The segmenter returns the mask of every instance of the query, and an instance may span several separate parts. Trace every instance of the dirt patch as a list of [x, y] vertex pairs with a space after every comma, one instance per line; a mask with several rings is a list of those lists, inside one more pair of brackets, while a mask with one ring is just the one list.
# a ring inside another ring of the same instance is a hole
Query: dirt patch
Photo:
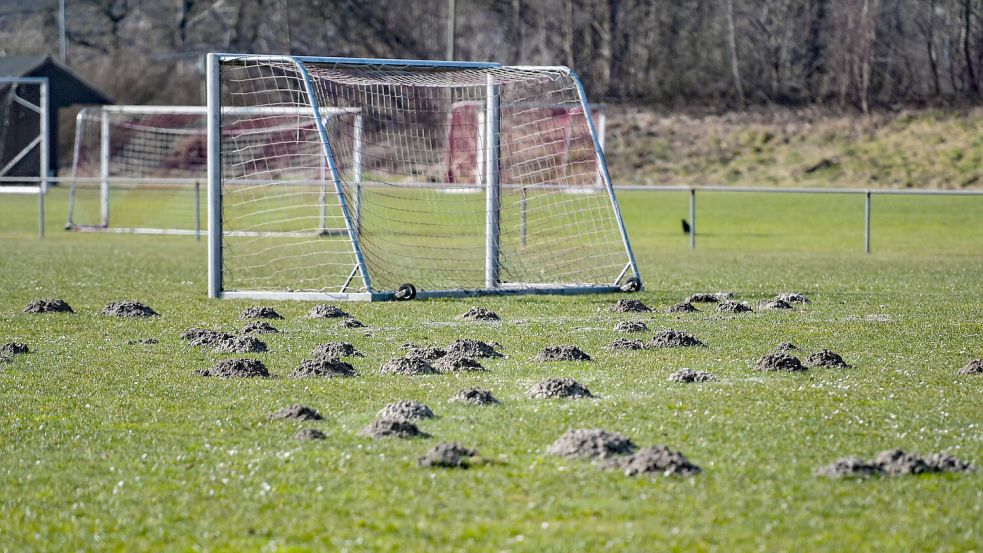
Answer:
[[478, 307], [473, 307], [461, 316], [462, 319], [470, 321], [499, 321], [500, 317], [494, 312], [483, 307], [477, 306]]
[[364, 328], [366, 325], [360, 321], [352, 317], [347, 317], [342, 323], [342, 327], [351, 329], [356, 328]]
[[320, 304], [313, 307], [306, 317], [309, 318], [316, 319], [331, 318], [347, 318], [351, 317], [348, 313], [333, 305]]
[[265, 306], [253, 306], [246, 309], [240, 314], [239, 318], [243, 320], [254, 319], [284, 319], [276, 310], [271, 307]]
[[773, 352], [766, 354], [759, 359], [754, 366], [754, 370], [772, 372], [778, 371], [793, 372], [807, 371], [807, 368], [803, 366], [798, 358], [784, 353]]
[[852, 368], [843, 359], [840, 355], [827, 349], [824, 349], [820, 351], [809, 355], [805, 360], [804, 365], [815, 368]]
[[159, 340], [152, 338], [146, 338], [142, 339], [129, 340], [127, 343], [129, 345], [154, 345], [159, 343]]
[[704, 382], [715, 381], [716, 377], [711, 373], [703, 371], [684, 368], [670, 375], [669, 380], [674, 382], [689, 383], [700, 383]]
[[667, 313], [673, 314], [674, 313], [687, 313], [698, 312], [698, 309], [694, 306], [688, 300], [683, 302], [679, 303], [672, 306], [667, 309]]
[[741, 313], [752, 312], [752, 309], [746, 302], [725, 301], [718, 304], [716, 309], [718, 312]]
[[792, 292], [779, 293], [775, 298], [775, 301], [784, 301], [788, 303], [811, 303], [811, 300], [804, 295], [800, 293]]
[[576, 346], [568, 345], [556, 345], [554, 346], [548, 346], [542, 349], [533, 359], [541, 362], [564, 361], [590, 361], [591, 357]]
[[834, 477], [865, 476], [879, 474], [883, 474], [882, 469], [875, 464], [866, 461], [858, 457], [847, 457], [838, 460], [829, 465], [818, 468], [813, 472], [818, 476]]
[[656, 445], [644, 448], [633, 454], [626, 457], [609, 459], [605, 464], [605, 468], [612, 468], [624, 471], [626, 476], [634, 476], [642, 474], [662, 474], [668, 476], [692, 476], [701, 472], [701, 468], [688, 460], [681, 452], [672, 450], [665, 445]]
[[776, 299], [777, 300], [764, 301], [759, 304], [759, 309], [772, 310], [790, 310], [794, 309], [792, 304], [784, 300]]
[[303, 441], [314, 440], [322, 440], [326, 439], [326, 435], [321, 431], [317, 429], [309, 428], [305, 428], [296, 433], [294, 436], [295, 439]]
[[494, 397], [491, 391], [475, 388], [459, 390], [449, 401], [456, 402], [479, 406], [496, 405], [500, 403], [498, 399]]
[[439, 372], [426, 360], [421, 358], [409, 357], [395, 358], [384, 363], [380, 368], [381, 374], [416, 375], [436, 374]]
[[267, 351], [267, 345], [263, 342], [252, 336], [227, 336], [219, 340], [212, 345], [213, 351], [217, 353], [258, 353]]
[[134, 301], [121, 301], [108, 304], [102, 309], [102, 314], [107, 315], [121, 317], [155, 317], [160, 315], [148, 306], [140, 302]]
[[453, 443], [440, 443], [436, 445], [423, 456], [418, 459], [418, 467], [468, 468], [470, 464], [471, 459], [478, 455], [477, 450], [464, 447], [454, 441]]
[[242, 334], [259, 334], [278, 333], [279, 330], [266, 321], [256, 321], [248, 324], [241, 331]]
[[635, 451], [637, 447], [630, 439], [620, 434], [611, 432], [601, 429], [578, 429], [568, 431], [547, 448], [547, 454], [569, 457], [607, 458], [617, 455], [626, 455]]
[[270, 414], [270, 420], [293, 420], [300, 421], [323, 420], [322, 415], [312, 408], [298, 404], [294, 404]]
[[615, 331], [628, 333], [643, 332], [648, 331], [648, 326], [643, 321], [623, 321], [618, 323], [614, 328]]
[[775, 347], [773, 351], [782, 353], [786, 353], [792, 351], [800, 349], [793, 344], [789, 342], [782, 342]]
[[866, 461], [856, 456], [840, 459], [829, 465], [816, 469], [815, 474], [819, 476], [834, 477], [858, 477], [874, 475], [886, 475], [891, 476], [951, 472], [973, 472], [977, 468], [973, 464], [942, 453], [933, 454], [926, 457], [899, 449], [893, 449], [881, 452], [871, 461]]
[[294, 378], [321, 378], [344, 377], [355, 377], [358, 373], [351, 365], [335, 358], [323, 357], [304, 360], [295, 370], [290, 373], [289, 377]]
[[22, 312], [28, 313], [51, 313], [55, 312], [70, 313], [74, 313], [74, 311], [68, 303], [60, 299], [33, 299]]
[[270, 377], [269, 373], [265, 366], [260, 360], [248, 358], [235, 358], [219, 361], [214, 367], [207, 369], [202, 369], [195, 371], [197, 375], [224, 378], [237, 378]]
[[406, 351], [405, 358], [421, 359], [429, 361], [433, 361], [447, 355], [447, 351], [441, 348], [430, 346], [424, 346], [420, 347], [412, 346]]
[[533, 386], [527, 393], [529, 397], [541, 399], [554, 398], [592, 398], [594, 397], [587, 387], [570, 378], [551, 378], [540, 382]]
[[366, 436], [378, 439], [391, 437], [408, 439], [409, 438], [428, 438], [430, 435], [421, 431], [413, 422], [404, 420], [378, 419], [360, 431], [359, 435]]
[[415, 400], [402, 400], [386, 405], [378, 414], [379, 419], [405, 420], [410, 421], [428, 419], [435, 416], [431, 408]]
[[479, 358], [493, 358], [504, 357], [502, 354], [496, 351], [497, 343], [488, 343], [477, 340], [469, 339], [461, 339], [453, 342], [446, 348], [447, 354], [458, 354], [466, 357]]
[[312, 355], [316, 357], [341, 358], [346, 357], [364, 357], [364, 355], [355, 348], [351, 343], [343, 342], [330, 342], [318, 346], [313, 350]]
[[198, 328], [189, 328], [181, 334], [181, 338], [187, 340], [190, 345], [199, 346], [212, 347], [225, 340], [234, 338], [235, 336], [231, 334], [215, 330]]
[[659, 332], [652, 339], [651, 344], [653, 347], [664, 348], [687, 347], [701, 347], [706, 345], [689, 333], [678, 331], [671, 329], [667, 329]]
[[485, 369], [476, 359], [453, 353], [440, 358], [432, 364], [435, 368], [443, 372], [457, 372], [480, 371]]
[[723, 301], [729, 300], [733, 298], [733, 292], [716, 292], [714, 293], [696, 293], [689, 296], [685, 301], [689, 303], [717, 303]]
[[640, 300], [632, 299], [619, 299], [611, 309], [612, 311], [619, 312], [650, 312], [652, 308], [650, 308]]
[[27, 345], [19, 342], [11, 342], [0, 345], [0, 356], [3, 356], [11, 358], [16, 355], [29, 353], [29, 349]]
[[965, 366], [958, 370], [958, 374], [983, 374], [983, 359], [975, 359], [969, 361]]
[[609, 346], [609, 349], [632, 350], [639, 350], [644, 349], [644, 345], [642, 341], [623, 338], [615, 339]]

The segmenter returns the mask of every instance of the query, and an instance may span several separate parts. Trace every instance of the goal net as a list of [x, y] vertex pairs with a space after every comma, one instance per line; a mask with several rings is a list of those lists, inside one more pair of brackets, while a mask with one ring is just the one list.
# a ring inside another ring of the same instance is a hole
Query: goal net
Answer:
[[[214, 297], [380, 300], [404, 297], [419, 289], [419, 297], [519, 293], [584, 293], [639, 289], [641, 283], [582, 86], [576, 74], [563, 67], [508, 67], [492, 63], [438, 62], [212, 54], [209, 58], [209, 293]], [[248, 135], [234, 137], [237, 127], [263, 124], [263, 115], [243, 116], [241, 109], [304, 109], [308, 116], [298, 116], [297, 131], [276, 144], [259, 144]], [[327, 119], [314, 116], [324, 108], [349, 111]], [[480, 190], [480, 194], [459, 194], [461, 187]]]

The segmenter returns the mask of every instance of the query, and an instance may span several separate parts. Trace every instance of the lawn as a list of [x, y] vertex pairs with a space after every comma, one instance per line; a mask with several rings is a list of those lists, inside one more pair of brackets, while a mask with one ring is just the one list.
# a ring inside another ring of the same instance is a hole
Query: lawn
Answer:
[[[305, 319], [310, 303], [272, 302], [286, 320], [271, 322], [283, 332], [262, 337], [271, 351], [257, 355], [277, 378], [233, 381], [203, 378], [192, 373], [226, 356], [188, 346], [178, 335], [192, 325], [234, 332], [245, 324], [237, 315], [253, 302], [206, 299], [205, 244], [190, 238], [62, 233], [67, 194], [59, 190], [49, 195], [49, 237], [36, 240], [34, 198], [0, 196], [0, 342], [25, 341], [33, 351], [0, 368], [0, 551], [128, 550], [683, 551], [978, 551], [983, 549], [983, 473], [838, 480], [815, 477], [812, 470], [846, 455], [869, 457], [894, 446], [926, 454], [941, 451], [983, 465], [982, 377], [955, 374], [969, 359], [983, 356], [983, 198], [874, 198], [873, 255], [863, 255], [863, 201], [853, 196], [705, 194], [699, 197], [698, 251], [692, 253], [678, 223], [688, 210], [686, 193], [624, 193], [619, 196], [648, 290], [635, 296], [658, 310], [653, 315], [612, 313], [615, 296], [494, 298], [341, 305], [369, 327], [344, 330], [337, 321]], [[703, 468], [697, 477], [629, 477], [577, 460], [548, 456], [546, 446], [570, 428], [602, 428], [628, 435], [638, 445], [667, 444]], [[378, 368], [407, 342], [442, 345], [463, 337], [498, 341], [507, 358], [486, 361], [487, 372], [412, 377], [379, 375]], [[702, 305], [699, 314], [667, 315], [663, 310], [693, 292], [729, 290], [753, 304], [783, 291], [802, 291], [814, 301], [793, 311], [726, 315]], [[433, 408], [438, 417], [420, 425], [433, 439], [373, 440], [356, 435], [384, 405], [397, 399], [417, 399]], [[709, 347], [629, 352], [608, 350], [616, 321], [641, 318], [654, 331], [668, 327], [691, 332]], [[827, 347], [843, 355], [853, 369], [813, 369], [800, 375], [752, 372], [753, 361], [784, 340], [808, 352]], [[351, 341], [366, 356], [351, 361], [361, 376], [349, 379], [286, 379], [317, 344], [333, 340]], [[439, 440], [476, 447], [488, 462], [467, 470], [418, 469], [416, 459]], [[573, 376], [600, 397], [595, 400], [533, 400], [524, 391], [543, 378]], [[98, 315], [103, 304], [124, 298], [145, 301], [163, 316], [134, 322]], [[577, 344], [594, 358], [590, 363], [537, 363], [531, 356], [549, 344]], [[326, 420], [302, 424], [268, 420], [269, 413], [294, 402], [317, 408]], [[473, 385], [493, 390], [500, 407], [469, 407], [447, 401], [456, 391]], [[76, 309], [76, 315], [27, 315], [20, 310], [37, 297], [62, 297]], [[690, 385], [670, 383], [667, 376], [682, 367], [711, 371], [719, 381]], [[477, 304], [501, 314], [501, 323], [465, 323], [456, 317]], [[301, 443], [292, 438], [300, 427], [318, 427], [328, 438]], [[153, 337], [159, 345], [129, 345], [127, 341]]]

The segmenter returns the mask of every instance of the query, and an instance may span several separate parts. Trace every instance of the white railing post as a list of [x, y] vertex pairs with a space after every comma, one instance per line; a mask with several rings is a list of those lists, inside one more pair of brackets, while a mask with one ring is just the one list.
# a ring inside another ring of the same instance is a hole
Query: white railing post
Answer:
[[865, 191], [865, 253], [870, 254], [871, 226], [871, 192], [869, 189]]
[[500, 282], [499, 235], [500, 227], [499, 168], [499, 143], [500, 89], [493, 75], [487, 75], [486, 114], [484, 125], [485, 129], [485, 168], [484, 175], [486, 183], [486, 253], [485, 284], [486, 288], [497, 288]]

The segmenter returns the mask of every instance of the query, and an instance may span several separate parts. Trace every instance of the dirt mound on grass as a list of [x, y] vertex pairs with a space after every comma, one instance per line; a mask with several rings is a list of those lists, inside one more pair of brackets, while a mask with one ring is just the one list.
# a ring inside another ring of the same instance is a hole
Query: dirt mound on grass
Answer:
[[284, 319], [281, 315], [271, 307], [265, 306], [253, 306], [246, 309], [240, 314], [239, 318], [243, 320], [254, 319]]
[[772, 310], [790, 310], [794, 309], [793, 305], [787, 301], [781, 300], [773, 300], [769, 301], [762, 301], [759, 305], [759, 309]]
[[634, 452], [637, 448], [630, 439], [620, 434], [611, 432], [601, 429], [578, 429], [568, 431], [547, 448], [547, 453], [553, 455], [571, 457], [606, 458], [617, 455], [625, 455]]
[[267, 351], [267, 345], [263, 342], [252, 336], [228, 336], [221, 339], [213, 344], [213, 351], [217, 353], [258, 353]]
[[587, 387], [570, 378], [552, 378], [540, 382], [533, 386], [527, 393], [529, 397], [541, 399], [556, 398], [592, 398], [594, 397]]
[[754, 370], [770, 372], [780, 371], [789, 372], [798, 372], [807, 370], [796, 357], [783, 353], [772, 352], [766, 354], [759, 359], [754, 366]]
[[745, 302], [725, 301], [718, 304], [716, 309], [718, 312], [741, 313], [752, 312], [751, 307]]
[[690, 334], [685, 332], [678, 331], [671, 329], [667, 329], [659, 332], [652, 339], [651, 344], [653, 347], [664, 348], [687, 347], [701, 347], [706, 345]]
[[406, 351], [405, 358], [421, 359], [429, 361], [433, 361], [441, 358], [447, 355], [447, 351], [441, 348], [432, 346], [412, 346]]
[[460, 317], [464, 320], [473, 321], [499, 321], [500, 317], [494, 312], [483, 307], [477, 306], [470, 309]]
[[316, 357], [341, 358], [346, 357], [364, 357], [364, 355], [355, 348], [351, 343], [343, 342], [330, 342], [318, 346], [313, 350], [312, 355]]
[[732, 299], [734, 295], [732, 292], [718, 292], [714, 293], [696, 293], [689, 296], [685, 301], [689, 303], [716, 303], [727, 300]]
[[436, 445], [423, 456], [418, 459], [418, 467], [468, 468], [470, 464], [470, 460], [478, 455], [477, 450], [464, 447], [455, 442], [450, 443], [440, 443]]
[[784, 353], [791, 351], [798, 350], [799, 348], [793, 344], [789, 342], [782, 342], [775, 347], [773, 351], [777, 352]]
[[10, 342], [0, 345], [0, 356], [9, 357], [11, 358], [16, 355], [29, 353], [29, 349], [27, 345], [19, 342]]
[[614, 328], [615, 331], [628, 333], [643, 332], [648, 331], [648, 326], [643, 321], [620, 321]]
[[347, 317], [342, 323], [342, 327], [351, 329], [356, 328], [364, 328], [366, 325], [360, 321], [352, 317]]
[[351, 365], [335, 358], [323, 357], [304, 360], [295, 370], [290, 373], [289, 377], [294, 378], [321, 378], [344, 377], [355, 377], [358, 373]]
[[270, 377], [269, 373], [265, 366], [260, 360], [248, 358], [234, 358], [220, 361], [214, 366], [208, 369], [202, 369], [195, 371], [197, 375], [224, 378], [239, 378]]
[[644, 345], [642, 341], [623, 338], [615, 339], [609, 346], [609, 349], [634, 350], [639, 350], [644, 349]]
[[711, 373], [703, 371], [684, 368], [670, 375], [669, 380], [674, 382], [689, 383], [700, 383], [704, 382], [715, 381], [716, 377]]
[[127, 345], [154, 345], [159, 343], [159, 340], [152, 338], [145, 338], [141, 339], [128, 340]]
[[426, 360], [421, 358], [411, 357], [404, 357], [402, 358], [394, 358], [384, 363], [380, 368], [381, 374], [416, 375], [436, 374], [439, 372]]
[[805, 360], [804, 365], [815, 368], [852, 368], [843, 359], [840, 355], [827, 349], [824, 349], [820, 351], [809, 355]]
[[641, 474], [662, 474], [668, 476], [692, 476], [701, 472], [701, 468], [688, 460], [681, 452], [672, 450], [665, 445], [654, 445], [640, 450], [633, 454], [626, 457], [609, 459], [605, 464], [605, 468], [611, 468], [623, 470], [626, 476], [635, 476]]
[[819, 476], [838, 477], [881, 475], [895, 476], [900, 475], [914, 475], [928, 473], [959, 472], [973, 472], [977, 468], [973, 464], [942, 453], [933, 454], [926, 457], [899, 449], [894, 449], [881, 452], [870, 462], [854, 456], [840, 459], [829, 465], [817, 468], [814, 473]]
[[698, 312], [698, 309], [694, 306], [688, 300], [683, 302], [679, 303], [672, 306], [667, 309], [667, 313], [673, 314], [674, 313], [685, 313]]
[[457, 372], [480, 371], [485, 369], [476, 359], [460, 355], [455, 353], [451, 353], [436, 360], [433, 364], [435, 368], [443, 372]]
[[467, 357], [478, 358], [495, 358], [504, 357], [504, 355], [496, 351], [497, 343], [487, 343], [482, 341], [470, 339], [462, 339], [452, 342], [446, 349], [447, 354], [456, 354]]
[[415, 400], [402, 400], [386, 405], [378, 414], [379, 419], [404, 420], [411, 421], [432, 418], [435, 416], [431, 408]]
[[351, 316], [348, 313], [333, 305], [320, 304], [313, 307], [306, 317], [309, 318], [316, 319], [331, 318], [347, 318]]
[[294, 404], [270, 414], [270, 420], [295, 420], [300, 421], [319, 420], [323, 420], [322, 415], [312, 408], [299, 404]]
[[965, 366], [958, 370], [958, 374], [983, 374], [983, 359], [975, 359], [969, 361]]
[[155, 317], [160, 315], [148, 306], [140, 302], [134, 301], [120, 301], [107, 304], [102, 310], [102, 314], [107, 315], [121, 317]]
[[612, 311], [619, 312], [649, 312], [652, 310], [640, 300], [632, 299], [619, 299], [611, 309]]
[[543, 348], [533, 359], [541, 362], [564, 361], [590, 361], [591, 357], [576, 346], [568, 345], [555, 345]]
[[236, 338], [231, 334], [215, 330], [198, 328], [189, 328], [181, 334], [181, 338], [187, 340], [191, 346], [199, 346], [212, 347], [225, 340]]
[[859, 476], [865, 476], [879, 474], [883, 474], [882, 469], [875, 464], [866, 461], [858, 457], [847, 457], [839, 459], [830, 465], [817, 468], [813, 473], [818, 476], [834, 477]]
[[317, 429], [309, 428], [305, 428], [296, 433], [294, 436], [295, 439], [303, 441], [314, 440], [322, 440], [326, 439], [326, 435], [321, 431]]
[[491, 391], [475, 388], [459, 390], [455, 395], [451, 397], [450, 401], [468, 404], [478, 406], [495, 405], [500, 403], [498, 399], [494, 397]]
[[242, 334], [259, 334], [278, 333], [279, 330], [266, 321], [256, 321], [248, 324], [241, 331]]
[[359, 435], [366, 436], [378, 439], [391, 437], [408, 439], [409, 438], [428, 438], [430, 435], [421, 431], [413, 422], [404, 420], [378, 419], [360, 431]]
[[74, 313], [74, 311], [68, 303], [60, 299], [33, 299], [22, 312], [28, 313], [51, 313], [55, 312]]
[[811, 301], [804, 295], [800, 293], [792, 292], [779, 293], [775, 298], [775, 301], [783, 301], [789, 303], [811, 303]]

